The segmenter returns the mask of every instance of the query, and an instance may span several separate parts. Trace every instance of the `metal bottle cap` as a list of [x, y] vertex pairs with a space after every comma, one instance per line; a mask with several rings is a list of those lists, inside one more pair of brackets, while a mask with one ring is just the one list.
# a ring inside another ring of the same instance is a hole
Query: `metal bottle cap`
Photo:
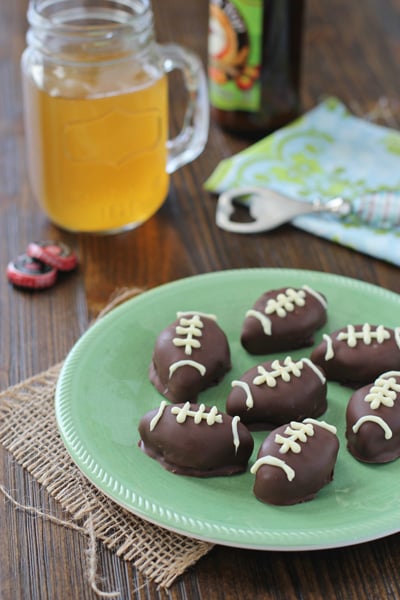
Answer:
[[39, 242], [32, 242], [28, 245], [27, 252], [28, 256], [39, 260], [46, 264], [54, 267], [62, 271], [69, 271], [73, 269], [77, 266], [78, 262], [77, 256], [75, 254], [66, 244], [58, 241], [41, 241]]
[[9, 280], [12, 284], [21, 287], [35, 289], [41, 289], [50, 287], [55, 283], [57, 276], [57, 270], [53, 267], [35, 259], [25, 254], [23, 254], [8, 264], [6, 272]]

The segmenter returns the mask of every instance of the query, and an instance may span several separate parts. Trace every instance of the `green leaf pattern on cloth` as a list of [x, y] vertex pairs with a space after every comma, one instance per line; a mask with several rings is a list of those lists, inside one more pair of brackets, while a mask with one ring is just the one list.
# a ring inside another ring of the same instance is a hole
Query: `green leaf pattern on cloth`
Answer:
[[[218, 193], [234, 187], [254, 186], [269, 187], [298, 199], [327, 201], [335, 196], [341, 196], [352, 202], [367, 194], [388, 191], [400, 192], [400, 132], [367, 121], [351, 114], [337, 98], [329, 98], [289, 125], [277, 131], [238, 154], [221, 162], [205, 183], [205, 189]], [[309, 232], [400, 266], [400, 227], [390, 230], [373, 228], [362, 223], [354, 213], [343, 219], [327, 214], [296, 217], [294, 225]]]

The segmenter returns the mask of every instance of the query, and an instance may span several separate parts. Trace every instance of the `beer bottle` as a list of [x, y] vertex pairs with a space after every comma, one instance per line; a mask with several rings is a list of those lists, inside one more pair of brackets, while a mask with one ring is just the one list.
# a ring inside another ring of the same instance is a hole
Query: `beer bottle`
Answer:
[[227, 131], [250, 138], [258, 138], [284, 125], [297, 116], [300, 109], [299, 95], [303, 17], [305, 0], [210, 0], [210, 10], [208, 52], [208, 66], [210, 99], [212, 115], [218, 124]]

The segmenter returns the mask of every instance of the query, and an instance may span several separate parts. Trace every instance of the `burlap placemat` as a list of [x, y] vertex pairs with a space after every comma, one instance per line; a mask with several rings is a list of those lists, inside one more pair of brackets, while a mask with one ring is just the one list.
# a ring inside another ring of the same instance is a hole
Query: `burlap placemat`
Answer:
[[[55, 389], [61, 365], [57, 364], [48, 370], [6, 390], [0, 394], [0, 442], [15, 458], [62, 506], [70, 516], [75, 528], [100, 541], [124, 560], [133, 561], [138, 571], [163, 588], [167, 588], [192, 565], [212, 548], [212, 544], [179, 535], [147, 522], [118, 506], [90, 483], [72, 461], [59, 435], [54, 408]], [[113, 300], [102, 314], [132, 295], [129, 291]], [[89, 568], [89, 579], [94, 590], [104, 596], [113, 594], [103, 594], [96, 588], [92, 564]], [[69, 524], [56, 519], [52, 519], [64, 525]], [[1, 491], [11, 499], [3, 487]]]

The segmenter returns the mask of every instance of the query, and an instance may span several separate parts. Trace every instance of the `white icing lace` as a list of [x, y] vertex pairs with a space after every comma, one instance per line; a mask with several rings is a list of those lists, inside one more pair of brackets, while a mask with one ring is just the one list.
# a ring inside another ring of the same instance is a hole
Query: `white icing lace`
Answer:
[[251, 309], [246, 312], [245, 316], [248, 317], [253, 317], [259, 320], [265, 335], [271, 335], [271, 320], [261, 312], [253, 309]]
[[206, 372], [206, 367], [202, 364], [196, 361], [195, 361], [188, 359], [187, 360], [183, 360], [177, 361], [171, 364], [169, 368], [169, 380], [175, 372], [175, 371], [182, 367], [186, 366], [190, 366], [198, 370], [201, 375], [204, 376]]
[[265, 308], [265, 314], [273, 314], [275, 311], [278, 317], [286, 317], [288, 312], [292, 312], [295, 308], [297, 306], [301, 307], [305, 305], [306, 292], [303, 290], [296, 290], [292, 288], [287, 288], [284, 293], [279, 293], [275, 299], [273, 298], [268, 299]]
[[327, 308], [327, 303], [323, 296], [316, 291], [312, 288], [306, 285], [303, 285], [302, 288], [317, 299], [323, 307], [323, 308]]
[[200, 404], [197, 410], [192, 410], [190, 402], [186, 402], [182, 407], [176, 406], [171, 407], [171, 414], [176, 415], [176, 419], [177, 423], [184, 423], [187, 418], [193, 418], [195, 424], [199, 424], [202, 420], [206, 421], [209, 426], [213, 425], [217, 423], [219, 424], [223, 422], [221, 413], [220, 415], [218, 409], [215, 405], [207, 413], [205, 404]]
[[173, 338], [173, 344], [177, 347], [184, 347], [184, 351], [186, 355], [191, 355], [193, 348], [201, 348], [201, 343], [197, 338], [202, 337], [202, 329], [204, 325], [198, 313], [189, 317], [181, 316], [179, 323], [176, 327], [175, 331], [178, 336], [185, 336]]
[[327, 361], [332, 359], [333, 357], [334, 359], [334, 354], [332, 338], [327, 334], [323, 334], [323, 339], [326, 343], [326, 350], [324, 359]]
[[292, 481], [295, 476], [295, 472], [293, 468], [288, 465], [285, 461], [277, 457], [271, 455], [267, 455], [256, 460], [256, 461], [252, 466], [250, 470], [251, 474], [256, 474], [258, 470], [261, 466], [266, 465], [277, 467], [283, 470], [287, 477], [288, 481]]
[[271, 363], [271, 371], [266, 370], [262, 365], [258, 365], [257, 368], [258, 375], [253, 380], [254, 385], [260, 385], [265, 384], [269, 387], [275, 387], [277, 384], [277, 378], [281, 377], [283, 381], [288, 382], [291, 380], [291, 375], [297, 377], [301, 377], [301, 371], [304, 365], [302, 360], [295, 362], [290, 357], [286, 357], [283, 362], [283, 364], [277, 359]]
[[336, 435], [337, 431], [337, 429], [335, 426], [328, 423], [324, 421], [319, 421], [315, 419], [311, 418], [307, 418], [303, 420], [303, 423], [310, 423], [314, 425], [319, 426]]
[[352, 427], [354, 433], [357, 433], [361, 426], [362, 425], [367, 422], [373, 422], [377, 424], [381, 427], [384, 432], [385, 439], [387, 440], [391, 439], [393, 434], [391, 429], [384, 419], [376, 415], [367, 415], [358, 419], [356, 423]]
[[235, 454], [237, 454], [238, 449], [240, 445], [240, 440], [238, 430], [238, 425], [240, 421], [240, 417], [239, 416], [235, 416], [232, 420], [232, 426], [231, 424], [232, 430], [233, 442], [235, 449]]
[[374, 341], [381, 345], [386, 340], [390, 338], [390, 331], [382, 325], [378, 325], [374, 330], [370, 324], [365, 323], [360, 331], [356, 331], [354, 325], [348, 325], [346, 331], [342, 331], [337, 335], [337, 339], [341, 341], [345, 341], [349, 347], [356, 347], [358, 341], [362, 341], [364, 344], [369, 345]]
[[312, 423], [291, 422], [289, 426], [284, 430], [284, 435], [276, 434], [274, 441], [282, 447], [278, 450], [282, 455], [290, 451], [296, 454], [301, 453], [301, 445], [297, 442], [307, 442], [308, 438], [314, 436], [314, 428]]
[[251, 391], [250, 387], [248, 383], [240, 380], [233, 380], [231, 384], [232, 387], [239, 387], [243, 389], [246, 395], [246, 398], [245, 402], [246, 406], [248, 409], [253, 408], [254, 404], [254, 400]]
[[400, 383], [397, 383], [395, 377], [386, 377], [382, 376], [375, 381], [373, 386], [371, 386], [369, 393], [365, 396], [364, 401], [370, 403], [371, 409], [376, 410], [382, 405], [390, 408], [394, 406], [394, 403], [400, 390]]
[[150, 422], [149, 427], [150, 431], [153, 431], [156, 426], [161, 418], [167, 405], [167, 401], [162, 401], [159, 408], [157, 413], [156, 414]]

